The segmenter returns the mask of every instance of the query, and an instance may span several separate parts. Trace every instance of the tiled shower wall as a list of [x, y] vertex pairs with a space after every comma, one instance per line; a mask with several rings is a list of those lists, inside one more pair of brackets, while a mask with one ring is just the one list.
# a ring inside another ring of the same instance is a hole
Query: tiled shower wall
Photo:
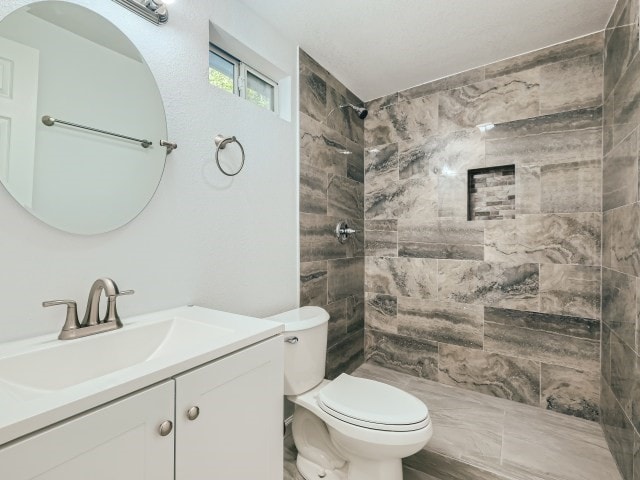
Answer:
[[[362, 363], [364, 343], [364, 258], [363, 230], [364, 198], [364, 123], [351, 108], [339, 108], [348, 103], [362, 105], [361, 101], [325, 69], [300, 49], [300, 288], [300, 304], [324, 307], [330, 314], [327, 359], [327, 378], [333, 378], [343, 372], [350, 372]], [[336, 224], [342, 219], [359, 232], [342, 245], [335, 236]]]
[[[366, 359], [381, 365], [421, 377], [592, 420], [599, 418], [600, 362], [600, 327], [603, 33], [598, 33], [399, 92], [370, 102], [365, 127], [365, 242]], [[513, 164], [515, 168], [515, 219], [467, 221], [467, 170]]]
[[603, 207], [604, 213], [603, 234], [602, 313], [602, 388], [601, 392], [602, 424], [611, 450], [625, 480], [640, 480], [640, 328], [639, 320], [640, 282], [640, 209], [638, 194], [638, 140], [640, 120], [640, 63], [638, 31], [638, 0], [619, 0], [605, 34], [604, 122]]

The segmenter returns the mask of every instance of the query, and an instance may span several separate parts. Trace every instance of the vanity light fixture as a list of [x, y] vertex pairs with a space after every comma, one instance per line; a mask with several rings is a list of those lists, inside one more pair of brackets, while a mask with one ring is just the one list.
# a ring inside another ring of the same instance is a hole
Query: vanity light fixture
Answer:
[[165, 24], [168, 20], [168, 10], [165, 3], [171, 3], [160, 0], [112, 0], [157, 25]]

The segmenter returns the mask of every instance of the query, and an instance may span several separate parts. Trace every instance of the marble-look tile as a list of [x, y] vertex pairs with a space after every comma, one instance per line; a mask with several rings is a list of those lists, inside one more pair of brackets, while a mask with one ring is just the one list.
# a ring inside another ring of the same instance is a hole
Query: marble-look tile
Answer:
[[439, 120], [441, 133], [472, 128], [488, 122], [499, 123], [535, 116], [539, 114], [539, 89], [540, 77], [538, 68], [481, 82], [440, 93]]
[[365, 231], [365, 255], [375, 257], [398, 257], [398, 243], [397, 232], [393, 231]]
[[436, 132], [438, 127], [438, 96], [434, 95], [405, 101], [370, 113], [365, 124], [365, 143], [367, 147], [384, 144], [415, 140], [425, 137]]
[[410, 380], [419, 380], [412, 375], [389, 369], [371, 362], [365, 362], [354, 371], [353, 375], [361, 378], [365, 378], [378, 381], [407, 391], [407, 386]]
[[518, 265], [469, 261], [447, 260], [438, 260], [438, 299], [444, 301], [488, 305], [527, 310], [536, 309], [539, 302], [538, 294], [539, 286], [539, 266], [535, 264], [524, 264]]
[[593, 34], [538, 50], [494, 63], [485, 67], [485, 74], [487, 79], [496, 77], [548, 64], [556, 63], [561, 61], [599, 53], [602, 51], [604, 41], [602, 32], [598, 32]]
[[363, 330], [358, 330], [345, 337], [343, 341], [339, 342], [327, 351], [327, 357], [326, 378], [330, 379], [334, 379], [342, 373], [352, 373], [364, 360], [364, 334]]
[[600, 427], [597, 423], [478, 393], [391, 371], [368, 362], [357, 369], [353, 374], [397, 386], [422, 400], [428, 405], [434, 425], [434, 435], [423, 450], [404, 460], [405, 467], [429, 473], [427, 478], [467, 480], [473, 479], [498, 478], [513, 480], [601, 480], [621, 480], [608, 448]]
[[515, 170], [516, 194], [516, 214], [537, 214], [541, 212], [541, 193], [540, 166], [530, 165], [525, 166], [517, 166]]
[[347, 156], [347, 178], [356, 181], [360, 183], [364, 183], [364, 147], [358, 147], [357, 149], [349, 150], [349, 154], [345, 156]]
[[640, 232], [637, 227], [640, 223], [640, 204], [634, 203], [606, 212], [605, 217], [603, 237], [605, 242], [605, 246], [608, 251], [603, 250], [603, 257], [606, 256], [609, 260], [611, 268], [621, 272], [636, 276], [640, 276]]
[[599, 416], [599, 403], [600, 377], [599, 372], [577, 370], [543, 363], [541, 367], [541, 384], [542, 406], [546, 409], [598, 422]]
[[612, 264], [612, 247], [611, 243], [612, 239], [612, 228], [614, 217], [618, 217], [616, 210], [611, 211], [607, 211], [603, 213], [602, 224], [602, 263], [603, 267], [611, 268]]
[[594, 319], [546, 314], [537, 312], [516, 310], [499, 308], [485, 307], [485, 322], [491, 322], [496, 324], [510, 326], [526, 330], [546, 332], [550, 334], [568, 336], [593, 341], [599, 344], [600, 336], [600, 322]]
[[327, 214], [327, 175], [325, 171], [313, 167], [305, 163], [300, 163], [300, 182], [299, 186], [300, 190], [299, 203], [300, 212], [304, 213], [323, 214]]
[[457, 174], [437, 175], [437, 182], [438, 206], [438, 217], [458, 218], [465, 219], [468, 213], [467, 208], [467, 191], [468, 187], [467, 180], [467, 173], [463, 174]]
[[370, 293], [365, 293], [365, 318], [366, 328], [378, 330], [390, 333], [397, 333], [397, 312], [398, 308], [397, 301], [397, 297], [389, 295]]
[[610, 386], [611, 370], [611, 352], [610, 354], [611, 331], [606, 323], [602, 322], [601, 343], [601, 374], [602, 382]]
[[365, 195], [365, 218], [369, 220], [380, 219], [421, 218], [437, 218], [438, 214], [437, 187], [437, 178], [433, 175], [423, 177], [416, 177], [386, 185], [377, 191], [368, 191]]
[[[602, 122], [603, 128], [603, 154], [605, 155], [610, 152], [614, 145], [614, 96], [610, 95], [605, 101], [602, 108], [603, 114]], [[619, 142], [622, 139], [618, 139]]]
[[301, 112], [300, 117], [300, 161], [308, 164], [327, 173], [345, 176], [347, 175], [347, 164], [346, 155], [340, 152], [349, 151], [354, 151], [359, 147], [337, 133], [308, 116]]
[[638, 151], [637, 132], [634, 132], [603, 158], [603, 210], [605, 211], [635, 202], [638, 198]]
[[353, 244], [355, 240], [352, 236], [345, 244], [341, 244], [336, 240], [335, 233], [335, 226], [341, 219], [329, 217], [325, 215], [320, 215], [300, 213], [300, 262], [306, 262], [336, 258], [344, 258], [348, 256], [349, 250], [349, 243]]
[[545, 165], [598, 159], [602, 158], [602, 129], [600, 127], [577, 130], [547, 132], [531, 135], [515, 136], [509, 136], [504, 138], [488, 139], [486, 143], [486, 162], [487, 166], [507, 164], [514, 164], [518, 166], [531, 165]]
[[323, 308], [329, 313], [330, 317], [328, 324], [327, 347], [329, 349], [344, 340], [347, 332], [347, 325], [348, 321], [347, 314], [347, 298], [324, 305]]
[[435, 298], [437, 291], [437, 261], [429, 259], [411, 258], [367, 257], [365, 271], [365, 292], [380, 293], [398, 296], [422, 298]]
[[616, 4], [613, 12], [606, 27], [608, 29], [633, 23], [638, 15], [638, 3], [632, 0], [619, 0]]
[[400, 178], [408, 178], [415, 175], [421, 175], [429, 172], [435, 174], [465, 174], [470, 169], [483, 167], [485, 163], [485, 146], [483, 136], [479, 129], [473, 128], [419, 139], [412, 142], [400, 142], [399, 147], [399, 170]]
[[632, 478], [633, 468], [634, 429], [621, 408], [613, 393], [606, 384], [601, 384], [601, 415], [602, 427], [610, 449], [622, 475], [625, 480]]
[[317, 120], [322, 122], [325, 118], [327, 112], [326, 108], [327, 102], [327, 91], [326, 82], [319, 76], [306, 66], [302, 66], [300, 70], [300, 111]]
[[635, 130], [640, 122], [640, 55], [636, 55], [620, 79], [616, 87], [613, 97], [613, 145], [616, 145], [630, 134], [634, 130]]
[[[636, 431], [635, 436], [634, 444], [633, 465], [633, 469], [634, 475], [633, 480], [640, 480], [640, 436]], [[419, 477], [416, 477], [416, 480], [419, 480]]]
[[593, 55], [578, 57], [544, 66], [540, 70], [540, 114], [549, 114], [596, 106], [602, 104], [603, 64], [602, 52]]
[[604, 98], [608, 98], [621, 76], [635, 56], [640, 48], [639, 41], [638, 23], [634, 21], [633, 23], [611, 29], [605, 30], [604, 69]]
[[398, 232], [398, 221], [392, 219], [390, 220], [365, 220], [365, 230], [370, 231], [385, 231], [389, 232], [393, 231]]
[[350, 259], [342, 259], [330, 260], [328, 263], [328, 273], [327, 277], [328, 287], [328, 302], [333, 302], [345, 298], [353, 296], [364, 296], [363, 284], [364, 272], [364, 258], [352, 258]]
[[404, 242], [398, 242], [398, 255], [402, 257], [421, 258], [446, 259], [465, 260], [478, 260], [482, 261], [484, 258], [484, 247], [481, 245], [460, 245], [440, 243]]
[[347, 305], [346, 309], [347, 317], [347, 334], [358, 330], [362, 332], [365, 327], [365, 298], [364, 293], [359, 295], [355, 295], [347, 298]]
[[327, 303], [327, 261], [317, 261], [313, 262], [300, 262], [300, 305], [303, 306], [309, 305], [322, 306]]
[[[485, 135], [487, 140], [492, 140], [504, 138], [510, 138], [556, 132], [567, 132], [573, 130], [596, 129], [602, 127], [603, 110], [601, 106], [597, 107], [576, 110], [549, 115], [537, 116], [509, 122], [499, 123], [495, 123], [494, 128], [486, 132]], [[557, 160], [550, 163], [559, 163]]]
[[397, 92], [366, 102], [366, 107], [370, 112], [389, 107], [398, 103], [398, 94]]
[[484, 225], [480, 222], [469, 222], [465, 220], [440, 218], [440, 219], [430, 221], [422, 219], [399, 220], [398, 225], [399, 241], [404, 242], [412, 242], [431, 243], [455, 245], [482, 245], [484, 242]]
[[[541, 166], [542, 212], [547, 213], [594, 212], [601, 211], [602, 164], [600, 160], [589, 160], [576, 162]], [[571, 188], [567, 188], [570, 184]]]
[[483, 66], [478, 68], [469, 70], [430, 82], [413, 87], [403, 91], [399, 92], [399, 100], [408, 100], [421, 97], [448, 90], [480, 82], [485, 79]]
[[[485, 308], [484, 345], [485, 351], [505, 355], [526, 358], [530, 360], [597, 372], [600, 367], [600, 359], [599, 322], [593, 320], [510, 310]], [[597, 328], [598, 338], [594, 339], [582, 335], [574, 336], [558, 333], [565, 321], [569, 329], [582, 333]]]
[[334, 217], [363, 218], [364, 210], [364, 188], [363, 184], [338, 175], [331, 175], [328, 180], [327, 195], [328, 204], [327, 205], [327, 214]]
[[529, 262], [592, 265], [600, 266], [601, 232], [601, 213], [575, 213], [573, 214], [557, 214], [527, 215], [511, 220], [488, 222], [485, 227], [485, 261], [520, 263]]
[[434, 477], [423, 472], [418, 471], [408, 467], [403, 467], [403, 480], [439, 480], [438, 478]]
[[610, 340], [611, 370], [610, 385], [611, 389], [627, 418], [632, 418], [633, 414], [632, 410], [632, 406], [634, 402], [634, 394], [638, 392], [634, 387], [638, 366], [638, 355], [627, 344], [622, 341], [613, 333]]
[[429, 472], [426, 479], [443, 480], [508, 480], [512, 478], [509, 474], [502, 474], [492, 470], [491, 467], [480, 467], [474, 464], [464, 462], [459, 459], [428, 450], [424, 449], [418, 453], [403, 460], [403, 464], [416, 470]]
[[636, 309], [638, 300], [637, 295], [636, 278], [607, 268], [603, 268], [602, 275], [602, 319], [607, 325], [616, 335], [630, 346], [635, 348], [637, 316]]
[[[636, 320], [635, 345], [635, 351], [640, 354], [640, 278], [636, 278], [636, 313], [637, 311]], [[640, 431], [640, 428], [637, 430]]]
[[459, 304], [412, 298], [400, 297], [398, 301], [397, 320], [397, 332], [402, 335], [438, 342], [482, 349], [483, 345], [483, 306]]
[[539, 405], [540, 387], [540, 364], [533, 361], [456, 346], [440, 344], [438, 361], [439, 369], [438, 380], [442, 383], [459, 387], [535, 406]]
[[[546, 478], [568, 480], [604, 479], [611, 480], [621, 480], [607, 447], [601, 436], [599, 425], [594, 422], [578, 419], [559, 414], [538, 410], [539, 414], [535, 412], [507, 412], [505, 423], [505, 438], [503, 447], [502, 470], [512, 478], [534, 480]], [[571, 427], [564, 426], [570, 423]]]
[[365, 333], [365, 355], [366, 361], [381, 365], [387, 368], [419, 377], [435, 380], [438, 375], [438, 345], [433, 342], [367, 329]]
[[540, 312], [562, 315], [566, 315], [596, 319], [600, 318], [600, 304], [601, 268], [588, 266], [543, 264], [540, 267]]
[[[355, 111], [350, 108], [341, 108], [341, 106], [351, 103], [348, 98], [332, 87], [327, 87], [327, 113], [325, 122], [328, 127], [338, 132], [359, 145], [364, 145], [364, 121], [358, 117]], [[357, 100], [354, 104], [361, 105]]]
[[325, 81], [327, 87], [331, 87], [346, 98], [347, 98], [349, 103], [356, 104], [362, 104], [361, 100], [355, 95], [343, 84], [334, 77], [331, 73], [308, 54], [301, 49], [299, 49], [299, 57], [300, 65], [309, 69]]
[[398, 173], [398, 143], [391, 143], [393, 144], [381, 145], [366, 149], [365, 160], [365, 193], [384, 191], [390, 183], [397, 183], [399, 178]]

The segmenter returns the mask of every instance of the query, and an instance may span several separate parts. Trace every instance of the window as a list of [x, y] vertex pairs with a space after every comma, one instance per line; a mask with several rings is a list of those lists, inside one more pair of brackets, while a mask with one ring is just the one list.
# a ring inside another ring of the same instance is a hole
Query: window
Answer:
[[214, 45], [210, 43], [209, 58], [209, 82], [213, 85], [235, 95], [242, 97], [259, 106], [277, 113], [278, 96], [278, 84], [272, 80]]

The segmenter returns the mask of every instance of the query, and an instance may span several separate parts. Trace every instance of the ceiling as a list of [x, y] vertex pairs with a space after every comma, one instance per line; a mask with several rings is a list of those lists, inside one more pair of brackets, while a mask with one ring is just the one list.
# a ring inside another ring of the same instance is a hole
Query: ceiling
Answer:
[[296, 42], [363, 100], [369, 100], [462, 71], [602, 30], [617, 0], [322, 0], [240, 0], [280, 31], [285, 36]]

